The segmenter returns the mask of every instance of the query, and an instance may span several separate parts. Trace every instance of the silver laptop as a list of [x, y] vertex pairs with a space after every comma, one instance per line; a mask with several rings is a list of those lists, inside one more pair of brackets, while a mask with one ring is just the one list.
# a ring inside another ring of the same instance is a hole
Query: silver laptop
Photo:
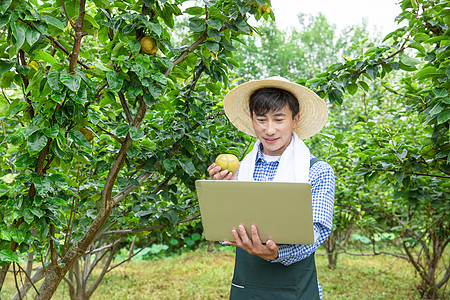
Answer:
[[225, 240], [234, 241], [231, 231], [242, 223], [251, 237], [250, 225], [256, 224], [263, 244], [270, 238], [278, 244], [314, 244], [313, 219], [312, 211], [311, 188], [309, 183], [274, 182], [235, 181], [227, 180], [196, 180], [196, 186], [202, 220], [206, 240], [221, 241]]

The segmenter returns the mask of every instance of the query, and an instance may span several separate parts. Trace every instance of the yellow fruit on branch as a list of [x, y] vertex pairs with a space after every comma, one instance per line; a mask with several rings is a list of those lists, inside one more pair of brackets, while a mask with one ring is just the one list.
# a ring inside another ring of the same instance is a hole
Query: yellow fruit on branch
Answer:
[[91, 131], [88, 129], [84, 127], [82, 127], [81, 126], [80, 131], [85, 137], [89, 142], [92, 141], [93, 137], [94, 137]]
[[237, 157], [235, 155], [231, 154], [221, 154], [216, 158], [215, 163], [216, 165], [221, 167], [222, 170], [227, 170], [233, 173], [233, 174], [237, 172], [239, 168], [239, 161]]
[[146, 37], [148, 36], [144, 37], [140, 40], [141, 48], [142, 52], [148, 55], [154, 55], [158, 50], [157, 44], [155, 39], [150, 37]]

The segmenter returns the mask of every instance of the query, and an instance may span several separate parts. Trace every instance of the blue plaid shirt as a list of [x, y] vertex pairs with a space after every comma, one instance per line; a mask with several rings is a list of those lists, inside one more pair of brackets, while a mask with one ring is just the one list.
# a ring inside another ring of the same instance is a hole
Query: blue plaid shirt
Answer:
[[[332, 225], [334, 201], [335, 179], [333, 169], [326, 163], [322, 161], [318, 161], [310, 168], [309, 177], [309, 182], [311, 185], [313, 217], [313, 226], [315, 234], [318, 237], [314, 245], [286, 244], [279, 244], [279, 255], [277, 259], [272, 261], [282, 263], [286, 266], [306, 258], [315, 252], [318, 247], [323, 243], [330, 234], [332, 230]], [[264, 160], [262, 151], [260, 147], [256, 157], [255, 169], [253, 175], [255, 181], [273, 181], [279, 165], [279, 160], [268, 162]], [[319, 283], [319, 289], [320, 299], [322, 299], [322, 289]], [[312, 154], [310, 159], [315, 158]]]

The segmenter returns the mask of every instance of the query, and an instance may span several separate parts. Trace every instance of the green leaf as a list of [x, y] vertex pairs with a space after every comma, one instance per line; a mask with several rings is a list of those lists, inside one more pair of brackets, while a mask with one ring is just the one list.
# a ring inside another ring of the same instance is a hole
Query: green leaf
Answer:
[[4, 249], [0, 250], [0, 261], [5, 262], [19, 262], [18, 256], [12, 251], [8, 249]]
[[38, 160], [34, 157], [30, 157], [28, 153], [27, 153], [20, 156], [19, 156], [15, 162], [15, 166], [19, 168], [24, 168], [32, 165]]
[[196, 6], [194, 7], [190, 7], [185, 10], [185, 13], [192, 15], [203, 15], [205, 11], [204, 12], [204, 8]]
[[206, 29], [206, 25], [196, 20], [192, 20], [189, 24], [189, 29], [194, 32], [201, 32], [205, 30]]
[[239, 29], [245, 33], [250, 34], [251, 30], [249, 26], [245, 20], [243, 19], [238, 19], [240, 20], [236, 20], [234, 23]]
[[400, 61], [405, 65], [411, 67], [416, 67], [414, 66], [421, 63], [421, 61], [420, 60], [412, 58], [408, 56], [402, 52], [399, 56], [400, 57]]
[[116, 128], [116, 135], [120, 137], [126, 136], [130, 129], [129, 125], [123, 124], [121, 125], [120, 126]]
[[2, 184], [0, 184], [0, 196], [2, 196], [8, 192], [10, 188], [9, 186]]
[[139, 52], [141, 48], [141, 43], [140, 45], [139, 41], [133, 39], [129, 41], [129, 44], [132, 54], [136, 54], [139, 53]]
[[378, 65], [368, 65], [366, 69], [367, 73], [373, 81], [377, 76], [378, 72]]
[[423, 80], [427, 78], [439, 77], [441, 75], [437, 69], [438, 68], [431, 66], [427, 66], [429, 67], [425, 67], [418, 71], [415, 76], [418, 80]]
[[47, 77], [47, 81], [50, 87], [51, 88], [56, 91], [60, 91], [62, 89], [62, 85], [60, 85], [60, 79], [59, 72], [53, 69], [48, 73]]
[[438, 97], [444, 98], [445, 97], [448, 95], [448, 90], [444, 88], [433, 88], [432, 90], [434, 94]]
[[176, 168], [177, 164], [178, 163], [174, 160], [165, 159], [163, 162], [163, 165], [165, 169], [169, 172], [173, 172]]
[[237, 51], [237, 50], [229, 41], [224, 39], [222, 42], [222, 44], [227, 51]]
[[16, 41], [15, 45], [17, 49], [20, 49], [25, 41], [25, 36], [26, 28], [22, 25], [20, 25], [14, 22], [11, 22], [10, 25], [11, 30], [14, 37]]
[[444, 108], [444, 107], [440, 102], [438, 103], [430, 110], [429, 115], [431, 115], [432, 116], [437, 114], [441, 112]]
[[[7, 10], [11, 4], [12, 2], [12, 0], [1, 0], [0, 3], [0, 14], [4, 14]], [[3, 27], [2, 25], [1, 27]]]
[[47, 138], [42, 132], [38, 131], [32, 134], [32, 135], [28, 137], [27, 142], [27, 148], [28, 152], [30, 155], [34, 155], [38, 153], [46, 146], [47, 142]]
[[5, 73], [15, 66], [15, 62], [13, 61], [11, 61], [0, 59], [0, 77]]
[[447, 122], [450, 118], [450, 109], [447, 109], [439, 113], [438, 117], [437, 121], [438, 119], [438, 124], [441, 124]]
[[69, 131], [69, 136], [74, 142], [76, 144], [79, 146], [84, 147], [91, 149], [91, 145], [80, 131], [76, 129], [71, 129], [73, 130]]
[[223, 25], [222, 21], [217, 19], [208, 19], [206, 22], [207, 25], [215, 29], [220, 30], [221, 30], [221, 29]]
[[363, 81], [358, 81], [357, 85], [358, 84], [365, 92], [368, 92], [369, 88], [368, 84]]
[[79, 90], [81, 81], [81, 77], [79, 76], [69, 74], [65, 71], [62, 71], [60, 74], [60, 81], [73, 92], [77, 92]]
[[31, 28], [32, 27], [27, 27], [25, 35], [26, 36], [26, 40], [30, 46], [31, 45], [32, 45], [39, 40], [40, 36], [41, 35], [39, 31], [36, 30]]
[[163, 215], [165, 217], [173, 224], [177, 224], [177, 223], [179, 219], [178, 213], [174, 210], [169, 210], [171, 211], [164, 212]]
[[192, 162], [189, 159], [183, 158], [179, 160], [180, 164], [183, 169], [187, 174], [192, 175], [195, 171], [195, 167]]
[[142, 129], [132, 126], [129, 130], [130, 136], [132, 140], [138, 140], [143, 138], [144, 136], [144, 131]]
[[45, 213], [42, 209], [32, 206], [34, 207], [29, 207], [29, 211], [34, 215], [39, 218], [40, 218], [45, 215]]
[[151, 78], [157, 82], [161, 83], [162, 85], [166, 85], [167, 83], [167, 78], [160, 72], [153, 72], [150, 76]]
[[122, 87], [124, 80], [123, 76], [118, 72], [116, 72], [110, 71], [106, 73], [106, 76], [108, 84], [110, 90], [118, 92]]
[[340, 106], [342, 103], [342, 92], [337, 89], [333, 89], [332, 91], [328, 93], [328, 96], [331, 103], [337, 102]]
[[358, 88], [357, 84], [352, 83], [348, 85], [347, 86], [347, 90], [349, 93], [349, 94], [353, 96], [356, 92], [357, 92]]
[[219, 32], [217, 30], [209, 29], [207, 32], [208, 36], [214, 39], [215, 42], [220, 42], [221, 40], [221, 36]]
[[44, 128], [44, 130], [43, 131], [46, 136], [53, 139], [58, 135], [59, 131], [59, 126], [58, 124], [54, 124], [51, 128]]
[[101, 118], [101, 114], [93, 110], [89, 110], [88, 112], [89, 120], [93, 123], [91, 124], [97, 125], [99, 122]]
[[143, 145], [143, 146], [148, 148], [152, 150], [156, 150], [157, 146], [156, 148], [156, 143], [155, 143], [149, 139], [145, 139], [141, 141], [141, 145]]
[[67, 182], [64, 176], [60, 174], [51, 174], [48, 178], [48, 179], [52, 185], [53, 183], [53, 185], [58, 188], [62, 188], [67, 185]]
[[159, 23], [151, 22], [150, 21], [149, 26], [152, 32], [158, 36], [158, 37], [162, 35], [161, 34], [163, 30], [162, 26]]
[[395, 177], [398, 183], [401, 184], [404, 178], [405, 172], [406, 171], [402, 170], [400, 171], [399, 171], [395, 173]]
[[63, 23], [58, 19], [52, 16], [48, 15], [41, 15], [41, 19], [47, 23], [60, 29], [63, 31], [65, 30], [65, 27]]
[[56, 206], [62, 206], [67, 205], [67, 204], [66, 200], [56, 197], [49, 197], [46, 199], [48, 203]]
[[207, 49], [214, 53], [218, 52], [219, 50], [219, 44], [215, 42], [208, 41], [204, 44], [206, 44]]

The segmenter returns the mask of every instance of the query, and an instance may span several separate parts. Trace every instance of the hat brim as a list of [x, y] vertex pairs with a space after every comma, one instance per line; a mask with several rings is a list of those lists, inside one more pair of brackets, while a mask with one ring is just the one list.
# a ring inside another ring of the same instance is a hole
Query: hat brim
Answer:
[[253, 127], [249, 107], [249, 99], [253, 92], [262, 88], [279, 88], [291, 92], [297, 99], [299, 103], [299, 112], [300, 116], [298, 124], [293, 131], [297, 134], [299, 138], [303, 140], [316, 134], [324, 127], [328, 118], [328, 109], [324, 100], [311, 90], [301, 85], [284, 80], [276, 79], [265, 79], [263, 80], [256, 80], [242, 84], [231, 90], [224, 98], [224, 110], [231, 123], [239, 130], [252, 136], [256, 136]]

